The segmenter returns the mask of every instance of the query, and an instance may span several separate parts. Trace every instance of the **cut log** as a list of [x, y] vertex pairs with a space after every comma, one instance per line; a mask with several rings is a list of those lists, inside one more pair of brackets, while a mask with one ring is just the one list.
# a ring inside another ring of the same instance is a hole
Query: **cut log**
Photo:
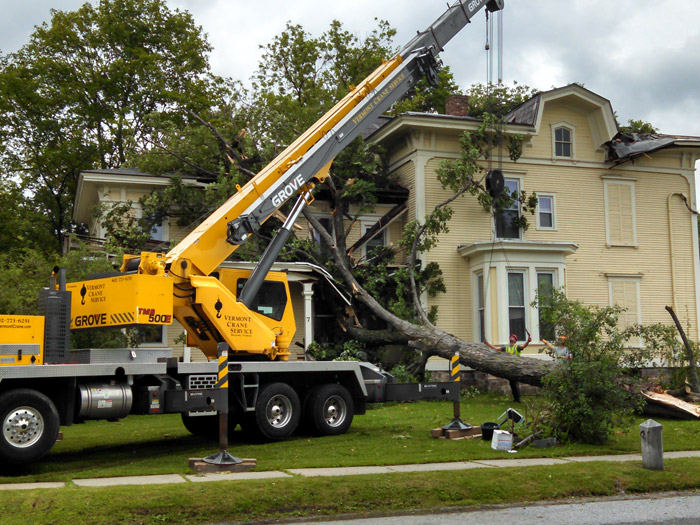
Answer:
[[681, 399], [686, 399], [687, 395], [692, 392], [690, 386], [686, 385], [684, 387], [676, 389], [668, 389], [665, 393]]
[[644, 411], [645, 414], [650, 415], [681, 419], [700, 419], [700, 406], [686, 402], [667, 394], [660, 394], [648, 391], [642, 393], [647, 402]]

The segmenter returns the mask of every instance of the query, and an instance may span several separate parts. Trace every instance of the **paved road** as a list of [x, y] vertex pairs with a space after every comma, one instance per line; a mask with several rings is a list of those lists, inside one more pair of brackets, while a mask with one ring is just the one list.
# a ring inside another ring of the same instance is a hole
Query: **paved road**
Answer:
[[353, 520], [305, 522], [310, 524], [365, 525], [433, 525], [474, 524], [495, 524], [542, 525], [547, 524], [569, 525], [627, 525], [652, 524], [695, 525], [700, 524], [700, 493], [695, 493], [649, 495], [639, 498], [610, 498], [602, 500], [568, 503], [560, 502], [527, 506], [519, 506], [467, 512], [375, 518]]

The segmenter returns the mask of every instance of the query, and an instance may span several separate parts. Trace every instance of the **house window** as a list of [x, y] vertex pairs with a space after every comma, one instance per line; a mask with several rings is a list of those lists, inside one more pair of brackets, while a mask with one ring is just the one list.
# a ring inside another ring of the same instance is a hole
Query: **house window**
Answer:
[[556, 157], [562, 157], [571, 158], [573, 149], [573, 139], [572, 141], [573, 134], [571, 129], [566, 127], [558, 127], [554, 129], [554, 148]]
[[478, 295], [477, 300], [478, 322], [478, 341], [481, 342], [485, 341], [485, 307], [484, 284], [484, 278], [483, 274], [477, 274], [477, 291]]
[[163, 241], [167, 240], [165, 237], [164, 227], [162, 223], [158, 225], [156, 225], [151, 229], [150, 235], [151, 239], [155, 241]]
[[[322, 257], [330, 257], [331, 253], [331, 248], [324, 239], [318, 231], [312, 229], [312, 234], [316, 247], [318, 255]], [[332, 235], [333, 226], [331, 218], [327, 217], [316, 217], [320, 224], [328, 233]]]
[[[610, 306], [619, 306], [625, 309], [619, 316], [618, 321], [618, 329], [624, 330], [636, 324], [641, 324], [640, 278], [636, 277], [608, 277], [609, 283]], [[639, 338], [633, 338], [627, 341], [631, 345], [636, 346], [640, 344]]]
[[634, 181], [623, 181], [605, 180], [604, 185], [604, 191], [606, 226], [606, 238], [608, 246], [636, 246], [637, 242]]
[[[363, 247], [364, 253], [365, 258], [372, 258], [372, 252], [378, 248], [386, 246], [386, 231], [387, 230], [383, 229], [372, 237], [370, 240], [365, 243]], [[372, 225], [365, 225], [362, 231], [363, 235], [367, 234], [369, 230], [374, 226]]]
[[509, 327], [509, 333], [517, 336], [519, 340], [526, 340], [525, 305], [524, 282], [524, 272], [508, 272]]
[[554, 279], [554, 271], [549, 271], [543, 272], [537, 271], [538, 314], [539, 332], [539, 340], [545, 339], [552, 342], [555, 338], [555, 325], [547, 319], [547, 309], [550, 304], [550, 299], [554, 291], [555, 286]]
[[554, 195], [538, 194], [537, 229], [549, 229], [553, 230], [556, 229], [555, 222], [555, 214]]
[[[500, 239], [521, 239], [520, 228], [518, 222], [520, 215], [519, 201], [515, 200], [510, 206], [499, 213], [495, 214], [495, 221], [496, 237]], [[516, 199], [520, 192], [520, 181], [517, 179], [505, 179], [505, 188], [512, 196], [515, 192]]]

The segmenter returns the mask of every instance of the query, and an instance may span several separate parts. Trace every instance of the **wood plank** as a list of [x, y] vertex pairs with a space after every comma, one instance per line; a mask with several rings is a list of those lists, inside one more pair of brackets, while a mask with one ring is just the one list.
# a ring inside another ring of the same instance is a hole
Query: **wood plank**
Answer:
[[[671, 417], [675, 417], [696, 419], [700, 419], [700, 406], [686, 402], [668, 394], [663, 394], [646, 391], [642, 393], [648, 404], [654, 405], [649, 407], [650, 411], [658, 415], [662, 415], [666, 413]], [[663, 414], [659, 411], [660, 408], [664, 410]]]
[[243, 472], [251, 470], [257, 466], [257, 459], [245, 459], [240, 463], [232, 465], [218, 465], [204, 462], [202, 458], [189, 458], [189, 467], [196, 472], [205, 473], [236, 472]]

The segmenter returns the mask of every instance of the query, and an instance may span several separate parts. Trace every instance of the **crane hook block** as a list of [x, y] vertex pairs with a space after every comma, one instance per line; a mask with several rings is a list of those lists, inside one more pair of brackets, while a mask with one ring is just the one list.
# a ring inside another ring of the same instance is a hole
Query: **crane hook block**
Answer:
[[498, 169], [493, 169], [488, 172], [486, 176], [486, 187], [487, 191], [492, 198], [498, 198], [503, 191], [504, 187], [504, 180], [503, 173]]

